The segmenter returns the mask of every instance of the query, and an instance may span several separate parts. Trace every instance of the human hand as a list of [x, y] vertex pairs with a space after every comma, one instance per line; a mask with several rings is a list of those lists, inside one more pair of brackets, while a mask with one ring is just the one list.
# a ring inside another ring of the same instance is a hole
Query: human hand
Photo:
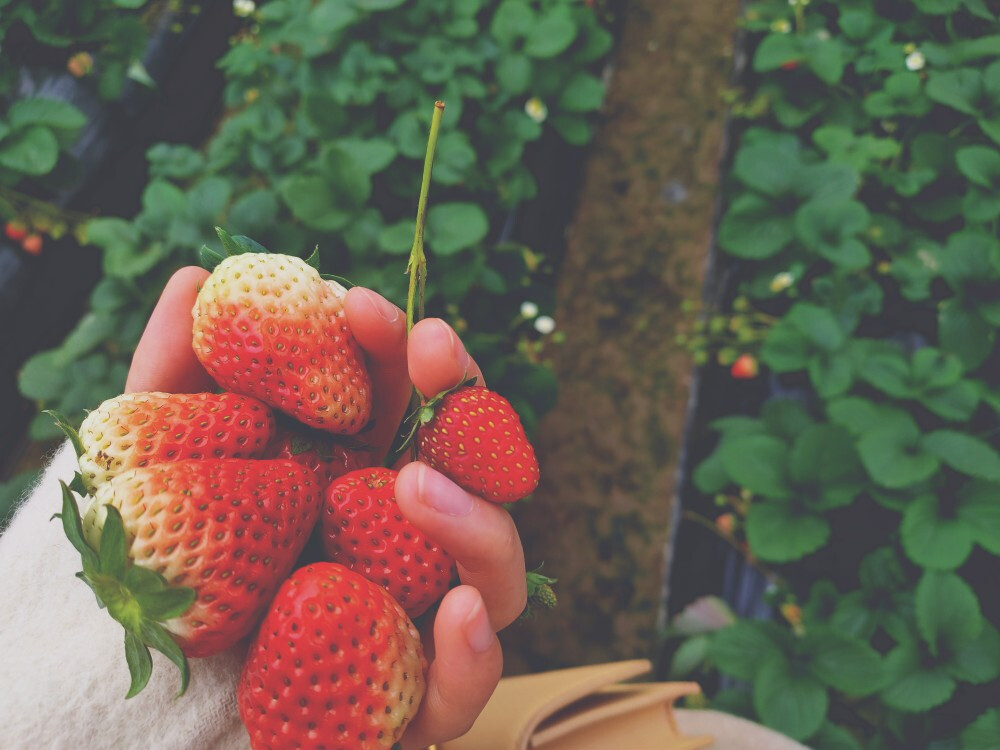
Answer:
[[[512, 519], [501, 506], [471, 495], [428, 466], [418, 462], [402, 466], [396, 482], [396, 499], [404, 515], [456, 559], [461, 585], [447, 593], [424, 633], [425, 649], [430, 661], [425, 697], [402, 742], [404, 750], [414, 750], [462, 736], [483, 709], [502, 675], [502, 655], [496, 632], [514, 621], [524, 608], [526, 598], [524, 553]], [[441, 320], [427, 319], [415, 325], [407, 341], [403, 311], [368, 289], [350, 289], [344, 307], [352, 332], [365, 353], [372, 382], [374, 428], [364, 436], [371, 449], [373, 465], [382, 462], [409, 402], [412, 385], [429, 397], [472, 376], [482, 381], [482, 374], [452, 329]], [[125, 391], [201, 392], [217, 388], [199, 363], [191, 346], [192, 312], [199, 287], [209, 272], [191, 266], [178, 271], [169, 281], [138, 344]]]

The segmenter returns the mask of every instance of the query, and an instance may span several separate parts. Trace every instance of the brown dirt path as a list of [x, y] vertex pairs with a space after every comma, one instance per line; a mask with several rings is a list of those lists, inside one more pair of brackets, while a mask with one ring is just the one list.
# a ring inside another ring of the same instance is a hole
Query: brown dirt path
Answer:
[[532, 564], [545, 559], [545, 573], [559, 577], [559, 608], [504, 634], [508, 673], [648, 655], [652, 652], [673, 499], [673, 486], [691, 364], [674, 343], [682, 299], [698, 296], [710, 237], [725, 114], [720, 95], [730, 79], [738, 0], [629, 0], [616, 58], [604, 125], [592, 150], [558, 285], [557, 321], [566, 340], [551, 353], [560, 384], [559, 403], [543, 422], [536, 440], [544, 475], [534, 501], [514, 510]]

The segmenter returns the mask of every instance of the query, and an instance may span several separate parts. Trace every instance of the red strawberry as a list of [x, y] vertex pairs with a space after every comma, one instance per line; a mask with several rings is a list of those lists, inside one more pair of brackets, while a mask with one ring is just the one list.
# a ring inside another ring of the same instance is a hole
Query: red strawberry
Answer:
[[320, 526], [323, 545], [330, 560], [339, 563], [381, 585], [397, 600], [411, 618], [421, 615], [447, 592], [454, 568], [454, 560], [407, 520], [399, 510], [393, 493], [397, 472], [388, 468], [375, 467], [362, 469], [343, 476], [327, 489], [324, 507], [320, 515]]
[[281, 581], [287, 576], [313, 528], [321, 502], [321, 487], [312, 471], [289, 461], [224, 459], [167, 463], [129, 470], [99, 488], [81, 524], [72, 495], [64, 489], [63, 520], [68, 535], [83, 557], [83, 577], [111, 615], [126, 628], [126, 651], [133, 680], [130, 696], [143, 689], [151, 668], [147, 645], [163, 651], [182, 670], [182, 693], [188, 674], [184, 656], [206, 657], [232, 646], [253, 629]]
[[23, 222], [16, 220], [10, 220], [5, 225], [5, 235], [10, 239], [17, 242], [20, 242], [28, 236], [28, 228]]
[[388, 750], [399, 740], [411, 719], [415, 716], [425, 690], [425, 661], [418, 632], [401, 607], [381, 588], [338, 564], [321, 562], [297, 570], [280, 588], [248, 652], [237, 690], [237, 704], [253, 750], [284, 750], [288, 748], [338, 750]]
[[534, 451], [526, 436], [517, 413], [505, 398], [481, 386], [463, 386], [435, 397], [418, 411], [417, 449], [419, 458], [454, 481], [468, 491], [489, 500], [502, 503], [514, 502], [533, 492], [539, 482], [539, 470]]
[[738, 357], [731, 366], [731, 377], [738, 379], [751, 379], [756, 377], [759, 371], [759, 366], [757, 361], [751, 354], [743, 354]]
[[787, 71], [792, 71], [797, 69], [800, 65], [800, 61], [796, 59], [790, 59], [780, 64], [780, 69]]
[[356, 434], [367, 424], [371, 408], [371, 384], [361, 350], [349, 329], [343, 309], [343, 287], [323, 279], [307, 262], [287, 255], [247, 252], [222, 259], [200, 290], [194, 310], [193, 347], [198, 358], [219, 385], [228, 390], [254, 396], [311, 427], [337, 434]]
[[232, 393], [173, 394], [149, 392], [125, 394], [105, 401], [83, 420], [78, 436], [61, 417], [57, 419], [77, 448], [84, 485], [92, 491], [129, 468], [188, 459], [224, 458], [254, 458], [263, 456], [275, 432], [275, 420], [270, 408], [256, 399]]
[[312, 435], [306, 437], [288, 430], [279, 429], [278, 434], [268, 447], [266, 457], [292, 460], [313, 470], [324, 486], [329, 486], [335, 479], [364, 466], [362, 454], [345, 443]]
[[21, 242], [22, 249], [30, 255], [40, 255], [43, 245], [43, 238], [38, 234], [34, 233], [25, 237]]

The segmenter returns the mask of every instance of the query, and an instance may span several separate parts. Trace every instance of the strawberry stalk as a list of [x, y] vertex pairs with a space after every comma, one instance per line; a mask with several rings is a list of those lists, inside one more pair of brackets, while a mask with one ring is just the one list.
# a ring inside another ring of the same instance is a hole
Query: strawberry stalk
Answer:
[[424, 316], [424, 290], [427, 272], [423, 241], [424, 230], [432, 169], [439, 131], [445, 105], [443, 101], [436, 101], [433, 113], [419, 196], [414, 239], [406, 271], [410, 276], [407, 300], [406, 319], [408, 335], [412, 327]]
[[75, 498], [67, 485], [62, 483], [62, 512], [52, 517], [60, 519], [66, 536], [81, 556], [83, 570], [76, 575], [92, 589], [99, 603], [125, 630], [124, 646], [132, 683], [125, 698], [132, 698], [147, 685], [152, 669], [150, 646], [160, 651], [177, 666], [181, 674], [180, 696], [186, 691], [190, 676], [187, 660], [178, 645], [162, 625], [165, 621], [181, 616], [195, 600], [195, 589], [183, 587], [171, 587], [161, 575], [142, 567], [130, 564], [123, 521], [118, 509], [111, 505], [106, 506], [107, 515], [97, 551], [85, 539], [80, 515]]

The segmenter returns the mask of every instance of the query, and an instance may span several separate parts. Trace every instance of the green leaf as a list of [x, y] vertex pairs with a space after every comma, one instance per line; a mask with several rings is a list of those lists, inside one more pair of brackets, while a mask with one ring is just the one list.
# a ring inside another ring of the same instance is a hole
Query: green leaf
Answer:
[[435, 252], [442, 255], [449, 255], [477, 244], [485, 238], [489, 229], [487, 216], [480, 206], [472, 203], [443, 203], [431, 207], [427, 215], [427, 241]]
[[839, 426], [826, 424], [808, 426], [796, 440], [788, 461], [788, 472], [794, 482], [802, 484], [817, 483], [821, 486], [828, 485], [860, 468], [852, 437], [846, 430]]
[[830, 534], [830, 523], [820, 516], [784, 502], [766, 501], [753, 501], [746, 518], [746, 532], [749, 545], [753, 553], [762, 559], [777, 562], [787, 562], [798, 559], [819, 549], [826, 543]]
[[319, 34], [330, 34], [335, 33], [354, 24], [359, 18], [358, 10], [350, 3], [346, 3], [341, 0], [322, 0], [310, 10], [308, 17], [308, 25]]
[[363, 139], [357, 138], [355, 139], [343, 139], [337, 142], [337, 146], [350, 154], [358, 168], [363, 170], [370, 175], [378, 173], [387, 168], [395, 159], [398, 153], [396, 146], [389, 140], [382, 138], [371, 138]]
[[970, 476], [993, 481], [1000, 481], [1000, 456], [991, 445], [968, 434], [950, 430], [938, 430], [923, 437], [922, 446], [927, 453], [937, 456], [941, 461], [955, 469]]
[[961, 736], [961, 750], [1000, 750], [1000, 708], [992, 708], [985, 711], [963, 730]]
[[514, 96], [525, 94], [530, 88], [533, 75], [533, 63], [527, 56], [517, 53], [513, 53], [502, 56], [496, 66], [495, 75], [498, 84], [503, 91]]
[[858, 452], [865, 467], [872, 479], [881, 486], [896, 489], [906, 487], [923, 481], [934, 475], [939, 470], [939, 462], [936, 456], [926, 452], [921, 448], [920, 433], [915, 423], [907, 416], [888, 424], [876, 427], [863, 435], [858, 444]]
[[972, 481], [963, 486], [958, 494], [959, 502], [957, 516], [967, 524], [975, 541], [993, 555], [1000, 556], [1000, 485], [979, 481]]
[[559, 101], [559, 105], [562, 110], [573, 112], [584, 112], [599, 109], [603, 101], [605, 90], [602, 81], [596, 77], [585, 73], [577, 73], [570, 80], [563, 89]]
[[928, 645], [932, 654], [937, 654], [942, 644], [954, 650], [976, 638], [981, 631], [984, 623], [976, 595], [969, 585], [956, 574], [929, 571], [924, 573], [916, 589], [916, 624], [921, 636]]
[[706, 660], [711, 637], [707, 634], [698, 634], [684, 640], [674, 654], [671, 661], [670, 674], [671, 679], [677, 679], [687, 676], [696, 670]]
[[885, 658], [886, 686], [880, 692], [880, 697], [885, 704], [898, 710], [909, 712], [923, 712], [946, 702], [954, 692], [956, 683], [943, 666], [924, 667], [921, 663], [920, 655], [916, 644], [911, 641], [905, 641], [897, 645]]
[[36, 98], [16, 100], [10, 107], [7, 114], [8, 123], [14, 130], [31, 125], [41, 125], [53, 128], [73, 131], [82, 128], [87, 122], [86, 116], [76, 107], [68, 102], [54, 99]]
[[781, 440], [764, 435], [747, 435], [725, 440], [720, 449], [723, 465], [726, 472], [733, 481], [757, 494], [775, 498], [789, 498], [792, 493], [785, 474], [789, 453], [789, 446]]
[[342, 206], [327, 180], [318, 176], [300, 174], [291, 176], [281, 181], [278, 186], [281, 197], [294, 215], [310, 228], [322, 231], [338, 231], [344, 228], [353, 220], [355, 213], [351, 208]]
[[125, 648], [126, 658], [131, 678], [131, 682], [129, 690], [125, 697], [127, 699], [133, 697], [142, 691], [148, 683], [152, 670], [152, 661], [148, 648], [136, 634], [125, 630]]
[[971, 181], [990, 190], [995, 190], [1000, 187], [1000, 151], [994, 148], [975, 145], [959, 149], [955, 156], [959, 171]]
[[808, 746], [816, 750], [862, 750], [862, 746], [847, 729], [833, 724], [829, 721], [825, 721], [818, 733], [807, 739]]
[[504, 44], [511, 44], [517, 39], [525, 36], [536, 23], [535, 15], [528, 3], [523, 0], [504, 0], [497, 9], [490, 26], [490, 32], [497, 40]]
[[774, 256], [782, 250], [793, 240], [795, 235], [794, 222], [792, 217], [776, 214], [770, 202], [754, 194], [748, 193], [740, 195], [733, 200], [721, 223], [719, 231], [719, 244], [730, 254], [740, 258], [760, 260]]
[[905, 511], [900, 529], [902, 544], [907, 555], [912, 561], [925, 568], [944, 571], [953, 570], [962, 564], [971, 552], [973, 543], [972, 530], [965, 520], [941, 513], [938, 498], [928, 493], [914, 500]]
[[977, 369], [992, 351], [996, 337], [996, 329], [975, 312], [962, 304], [961, 300], [951, 299], [944, 302], [939, 306], [938, 323], [941, 348], [958, 356], [967, 370]]
[[951, 675], [958, 680], [974, 684], [984, 684], [995, 680], [1000, 674], [1000, 635], [995, 626], [988, 621], [984, 621], [982, 630], [976, 638], [955, 649], [948, 667]]
[[809, 303], [799, 302], [788, 312], [783, 320], [786, 320], [808, 338], [813, 345], [826, 352], [834, 352], [841, 348], [846, 340], [846, 335], [838, 320], [831, 311], [823, 307]]
[[882, 686], [882, 665], [880, 656], [866, 642], [826, 626], [812, 626], [803, 637], [801, 646], [804, 653], [808, 654], [808, 669], [813, 676], [829, 686], [850, 696], [865, 696], [877, 691]]
[[803, 53], [802, 47], [799, 37], [795, 35], [777, 33], [773, 33], [766, 36], [759, 45], [756, 51], [753, 62], [753, 69], [757, 72], [768, 72], [777, 70], [785, 63], [802, 61]]
[[527, 29], [524, 48], [524, 52], [531, 57], [545, 59], [552, 58], [564, 51], [572, 42], [577, 34], [577, 27], [567, 6], [556, 6], [542, 15]]
[[709, 657], [718, 667], [724, 673], [743, 680], [752, 680], [764, 663], [775, 660], [784, 660], [783, 654], [773, 635], [774, 626], [769, 623], [741, 620], [712, 634], [709, 649]]
[[52, 171], [58, 161], [59, 147], [56, 137], [49, 128], [39, 125], [31, 125], [0, 141], [0, 166], [30, 176], [44, 175]]
[[361, 10], [374, 12], [388, 10], [401, 6], [407, 0], [352, 0], [353, 4]]
[[829, 702], [826, 688], [812, 676], [799, 671], [783, 659], [772, 659], [763, 664], [754, 680], [753, 692], [755, 708], [764, 724], [798, 740], [804, 739], [817, 732], [825, 717]]
[[983, 96], [982, 74], [977, 70], [967, 68], [947, 71], [931, 71], [926, 88], [927, 95], [933, 100], [969, 115], [978, 115], [980, 103]]
[[101, 573], [112, 577], [117, 580], [123, 580], [126, 572], [127, 555], [125, 531], [121, 514], [115, 506], [108, 504], [106, 508], [106, 516], [101, 532], [99, 551], [99, 561]]
[[244, 194], [233, 203], [228, 212], [228, 223], [240, 232], [254, 233], [264, 231], [270, 228], [276, 221], [279, 208], [278, 198], [274, 190], [260, 189]]
[[397, 255], [405, 255], [410, 252], [414, 238], [415, 220], [403, 220], [382, 229], [379, 233], [377, 242], [379, 249], [387, 253]]
[[846, 270], [858, 270], [868, 265], [871, 259], [868, 249], [854, 237], [870, 224], [870, 216], [863, 204], [853, 200], [827, 201], [814, 200], [799, 209], [795, 218], [797, 234], [807, 248]]

